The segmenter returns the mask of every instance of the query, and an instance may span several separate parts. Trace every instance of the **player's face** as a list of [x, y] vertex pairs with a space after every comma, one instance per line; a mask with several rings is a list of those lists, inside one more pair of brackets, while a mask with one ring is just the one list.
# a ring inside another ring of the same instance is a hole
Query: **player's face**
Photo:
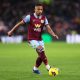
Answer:
[[41, 15], [43, 12], [43, 6], [35, 6], [35, 12], [37, 15]]

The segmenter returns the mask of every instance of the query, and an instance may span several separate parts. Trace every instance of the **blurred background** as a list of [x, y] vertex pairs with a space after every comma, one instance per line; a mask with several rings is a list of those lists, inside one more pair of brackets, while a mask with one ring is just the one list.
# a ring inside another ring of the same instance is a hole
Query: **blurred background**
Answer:
[[19, 43], [23, 41], [27, 41], [26, 35], [27, 33], [27, 24], [24, 25], [19, 27], [14, 33], [15, 34], [11, 37], [8, 37], [7, 34], [8, 31], [19, 21], [26, 15], [34, 11], [34, 7], [35, 3], [40, 2], [44, 4], [44, 13], [47, 17], [51, 26], [51, 28], [52, 28], [54, 32], [56, 32], [59, 37], [59, 40], [54, 39], [52, 36], [47, 33], [46, 33], [47, 32], [45, 28], [44, 27], [44, 31], [45, 33], [42, 35], [42, 37], [45, 42], [56, 41], [63, 41], [69, 43], [80, 43], [80, 0], [0, 0], [0, 41], [4, 43], [8, 43], [12, 42], [11, 43], [15, 42]]

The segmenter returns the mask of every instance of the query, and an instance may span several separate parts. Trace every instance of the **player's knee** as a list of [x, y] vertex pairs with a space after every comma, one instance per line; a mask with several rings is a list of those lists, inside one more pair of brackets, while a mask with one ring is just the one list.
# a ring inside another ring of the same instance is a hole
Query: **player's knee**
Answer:
[[42, 46], [38, 46], [37, 49], [38, 52], [40, 53], [45, 50], [44, 49]]

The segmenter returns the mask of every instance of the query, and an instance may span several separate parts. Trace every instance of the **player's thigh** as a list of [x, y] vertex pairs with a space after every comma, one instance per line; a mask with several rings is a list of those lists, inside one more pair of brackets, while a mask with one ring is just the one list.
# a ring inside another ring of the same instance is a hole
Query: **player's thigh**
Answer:
[[42, 39], [40, 42], [39, 40], [39, 45], [43, 47], [44, 49], [44, 43]]
[[44, 42], [42, 41], [38, 41], [39, 45], [37, 48], [37, 51], [41, 53], [43, 50], [44, 52]]

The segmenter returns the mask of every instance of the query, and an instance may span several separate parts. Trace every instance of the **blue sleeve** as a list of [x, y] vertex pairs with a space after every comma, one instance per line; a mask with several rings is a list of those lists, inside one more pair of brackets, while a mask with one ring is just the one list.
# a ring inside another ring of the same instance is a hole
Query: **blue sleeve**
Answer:
[[27, 15], [27, 16], [23, 18], [23, 21], [26, 23], [30, 22], [30, 15]]
[[48, 20], [45, 16], [45, 25], [49, 24], [48, 21]]

